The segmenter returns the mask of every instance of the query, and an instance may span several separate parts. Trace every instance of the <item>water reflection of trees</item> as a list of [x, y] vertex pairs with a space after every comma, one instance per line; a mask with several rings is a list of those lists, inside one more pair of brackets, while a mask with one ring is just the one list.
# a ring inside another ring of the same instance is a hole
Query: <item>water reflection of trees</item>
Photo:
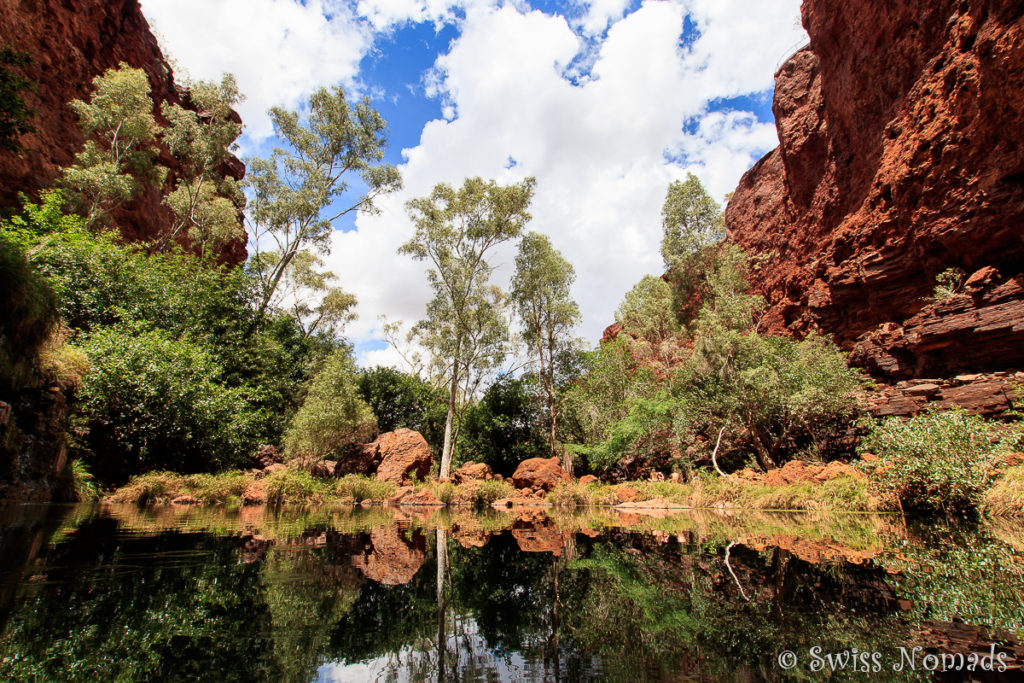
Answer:
[[583, 680], [595, 677], [649, 681], [693, 673], [734, 680], [779, 679], [774, 656], [784, 648], [803, 653], [814, 644], [829, 650], [887, 651], [916, 637], [915, 627], [922, 619], [952, 619], [958, 609], [993, 625], [1021, 628], [1020, 551], [999, 532], [948, 531], [948, 543], [906, 536], [898, 549], [872, 560], [863, 551], [826, 553], [781, 535], [727, 542], [686, 532], [572, 534], [539, 517], [495, 534], [466, 520], [434, 528], [408, 523], [345, 533], [321, 526], [271, 539], [209, 533], [119, 533], [116, 521], [97, 517], [81, 524], [26, 569], [32, 576], [5, 605], [10, 616], [0, 639], [0, 678], [13, 680], [184, 679], [307, 681], [318, 677], [430, 680], [525, 679]]

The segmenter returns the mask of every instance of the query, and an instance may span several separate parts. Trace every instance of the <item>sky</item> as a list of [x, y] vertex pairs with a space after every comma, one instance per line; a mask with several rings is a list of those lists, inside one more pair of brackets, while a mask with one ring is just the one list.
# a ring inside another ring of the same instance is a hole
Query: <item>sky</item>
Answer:
[[[240, 156], [264, 156], [274, 145], [274, 131], [266, 111], [274, 105], [298, 110], [315, 88], [340, 84], [351, 97], [368, 96], [389, 124], [388, 162], [399, 166], [405, 186], [379, 202], [380, 214], [349, 217], [336, 225], [328, 264], [342, 287], [358, 296], [358, 318], [345, 329], [362, 366], [403, 364], [381, 335], [379, 316], [410, 325], [422, 317], [431, 295], [422, 263], [395, 252], [414, 233], [404, 202], [428, 194], [439, 181], [459, 186], [466, 177], [478, 176], [504, 184], [537, 178], [529, 229], [546, 234], [577, 270], [573, 293], [583, 316], [577, 334], [595, 344], [627, 291], [646, 274], [661, 274], [660, 211], [668, 184], [693, 172], [720, 203], [754, 162], [778, 144], [771, 109], [773, 74], [784, 60], [807, 42], [799, 20], [799, 0], [595, 0], [591, 1], [514, 0], [141, 0], [143, 11], [177, 71], [202, 80], [233, 72], [247, 100], [238, 108], [245, 124]], [[506, 287], [512, 274], [514, 243], [493, 252], [494, 282]]]

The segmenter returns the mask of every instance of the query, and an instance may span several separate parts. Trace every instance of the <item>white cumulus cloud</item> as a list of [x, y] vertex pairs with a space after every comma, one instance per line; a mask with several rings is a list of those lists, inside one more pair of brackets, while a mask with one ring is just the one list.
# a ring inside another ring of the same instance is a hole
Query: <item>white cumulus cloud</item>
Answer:
[[372, 33], [354, 17], [347, 4], [330, 0], [308, 0], [304, 3], [287, 0], [140, 0], [144, 13], [156, 32], [165, 51], [181, 63], [195, 79], [217, 79], [225, 72], [234, 73], [247, 100], [239, 107], [249, 144], [255, 144], [271, 135], [273, 130], [266, 112], [271, 106], [283, 106], [294, 109], [318, 86], [338, 84], [351, 88], [357, 78], [360, 61], [372, 43]]
[[[360, 299], [360, 319], [349, 331], [358, 338], [373, 338], [379, 311], [392, 319], [417, 320], [430, 296], [423, 273], [425, 265], [395, 254], [395, 249], [413, 233], [402, 204], [409, 198], [427, 194], [437, 181], [459, 185], [464, 177], [479, 175], [508, 184], [531, 174], [538, 179], [530, 228], [550, 235], [555, 246], [576, 266], [578, 278], [573, 292], [584, 315], [580, 333], [594, 341], [611, 321], [624, 293], [646, 273], [660, 273], [660, 209], [668, 183], [692, 170], [720, 201], [754, 160], [777, 144], [774, 125], [759, 123], [751, 112], [707, 110], [711, 100], [761, 92], [771, 87], [776, 58], [799, 40], [798, 0], [741, 4], [650, 2], [613, 23], [594, 54], [590, 72], [574, 84], [565, 75], [575, 57], [591, 46], [569, 19], [511, 7], [471, 7], [449, 52], [439, 57], [428, 80], [433, 94], [443, 101], [447, 115], [424, 126], [419, 146], [405, 150], [404, 191], [386, 200], [382, 216], [360, 216], [356, 232], [336, 233], [331, 264]], [[514, 253], [511, 246], [495, 253], [496, 282], [507, 283]], [[687, 11], [702, 33], [689, 48], [679, 46]], [[377, 354], [363, 357], [364, 364], [380, 360]], [[750, 31], [760, 21], [762, 31]]]

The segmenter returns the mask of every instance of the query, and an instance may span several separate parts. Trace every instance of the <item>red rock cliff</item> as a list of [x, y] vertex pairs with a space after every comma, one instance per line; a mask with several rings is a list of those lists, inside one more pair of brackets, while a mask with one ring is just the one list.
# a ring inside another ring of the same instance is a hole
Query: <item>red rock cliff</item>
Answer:
[[[852, 361], [886, 382], [1024, 367], [1024, 4], [1018, 0], [895, 0], [891, 2], [805, 0], [801, 14], [811, 42], [778, 70], [773, 108], [781, 144], [744, 175], [727, 208], [728, 238], [764, 259], [756, 286], [771, 305], [762, 329], [799, 336], [813, 329], [829, 333], [852, 354]], [[930, 301], [938, 274], [950, 267], [962, 268], [970, 279], [962, 292], [942, 302]]]
[[[23, 154], [16, 155], [0, 151], [0, 206], [18, 205], [18, 192], [33, 195], [57, 176], [59, 168], [71, 162], [85, 141], [67, 102], [75, 98], [89, 99], [92, 78], [123, 62], [147, 72], [158, 111], [162, 102], [183, 103], [171, 71], [141, 11], [138, 0], [4, 0], [0, 5], [0, 45], [28, 52], [36, 62], [26, 70], [28, 76], [38, 82], [38, 92], [25, 97], [37, 114], [34, 123], [37, 132], [22, 136]], [[163, 192], [151, 188], [115, 216], [127, 239], [150, 240], [167, 230], [171, 220], [169, 210], [162, 204]], [[245, 259], [245, 243], [239, 242], [227, 247], [225, 260], [237, 263]], [[236, 160], [224, 172], [239, 179], [244, 175], [244, 166]], [[174, 170], [174, 161], [165, 152], [159, 161]]]

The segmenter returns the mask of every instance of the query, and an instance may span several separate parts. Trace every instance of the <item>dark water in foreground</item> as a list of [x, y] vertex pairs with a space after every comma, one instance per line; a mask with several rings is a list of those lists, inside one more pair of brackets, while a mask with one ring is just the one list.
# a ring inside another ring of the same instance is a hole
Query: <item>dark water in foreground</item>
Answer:
[[940, 680], [1021, 680], [1018, 666], [1024, 659], [1024, 528], [1016, 523], [910, 528], [894, 517], [690, 513], [661, 519], [603, 511], [588, 514], [403, 512], [390, 510], [310, 511], [32, 507], [0, 507], [0, 680], [81, 681], [188, 680], [236, 681], [617, 680], [927, 680], [944, 667]]

